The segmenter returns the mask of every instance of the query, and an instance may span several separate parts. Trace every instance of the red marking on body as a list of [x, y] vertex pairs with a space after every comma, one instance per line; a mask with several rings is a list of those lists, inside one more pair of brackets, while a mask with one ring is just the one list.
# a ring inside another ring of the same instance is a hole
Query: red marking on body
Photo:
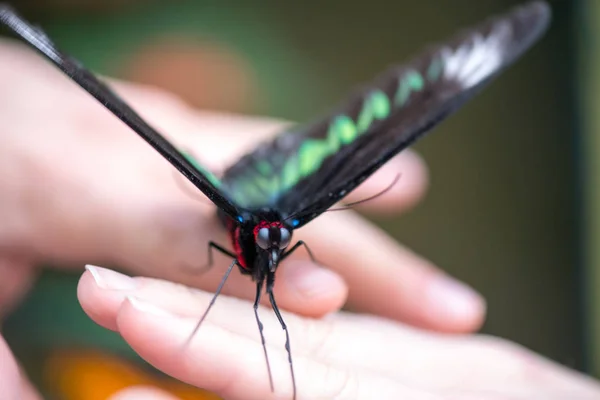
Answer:
[[247, 269], [247, 264], [242, 251], [240, 243], [240, 227], [229, 220], [228, 223], [228, 229], [233, 248], [238, 262], [243, 268]]
[[279, 221], [273, 222], [264, 221], [260, 221], [254, 228], [253, 233], [255, 238], [256, 238], [260, 229], [264, 228], [268, 228], [275, 227], [280, 229], [283, 228], [283, 223]]
[[240, 227], [236, 227], [233, 236], [233, 244], [234, 250], [237, 256], [238, 261], [243, 268], [247, 269], [247, 266], [245, 258], [240, 245]]

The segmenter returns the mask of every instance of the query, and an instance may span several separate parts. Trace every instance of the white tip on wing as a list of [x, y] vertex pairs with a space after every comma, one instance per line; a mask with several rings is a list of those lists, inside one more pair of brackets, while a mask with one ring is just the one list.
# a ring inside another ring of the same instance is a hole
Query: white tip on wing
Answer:
[[511, 26], [507, 23], [499, 23], [485, 38], [480, 34], [474, 36], [454, 50], [447, 48], [441, 51], [444, 59], [444, 74], [446, 79], [450, 80], [454, 80], [460, 84], [466, 89], [480, 82], [496, 71], [502, 65], [505, 54], [506, 44], [509, 40], [511, 35]]

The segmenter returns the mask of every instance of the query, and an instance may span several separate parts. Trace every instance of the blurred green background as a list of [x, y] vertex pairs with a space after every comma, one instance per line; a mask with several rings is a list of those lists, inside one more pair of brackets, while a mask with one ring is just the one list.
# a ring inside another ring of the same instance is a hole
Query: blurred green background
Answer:
[[[561, 363], [589, 372], [598, 371], [596, 342], [600, 340], [600, 324], [594, 317], [600, 309], [593, 292], [600, 287], [594, 271], [600, 260], [593, 247], [596, 229], [593, 206], [594, 190], [581, 190], [593, 181], [593, 165], [585, 161], [598, 155], [590, 149], [595, 120], [583, 111], [593, 108], [600, 85], [589, 91], [588, 81], [593, 81], [594, 46], [600, 35], [593, 18], [600, 11], [593, 1], [550, 1], [555, 18], [546, 37], [481, 95], [415, 147], [430, 165], [431, 187], [424, 201], [409, 213], [375, 221], [400, 241], [482, 292], [488, 300], [488, 318], [482, 331], [516, 341]], [[95, 71], [119, 78], [162, 86], [177, 93], [197, 107], [232, 111], [303, 121], [331, 107], [351, 89], [392, 64], [405, 60], [425, 45], [444, 39], [459, 29], [521, 2], [498, 0], [426, 0], [406, 2], [375, 0], [367, 2], [330, 1], [326, 2], [238, 1], [33, 1], [13, 2], [27, 17], [39, 23], [60, 46]], [[84, 316], [75, 301], [76, 276], [47, 274], [32, 297], [6, 324], [7, 335], [18, 344], [43, 337], [81, 341], [83, 336], [114, 344], [119, 340], [96, 327]], [[36, 335], [27, 336], [26, 326], [33, 314], [43, 320]]]

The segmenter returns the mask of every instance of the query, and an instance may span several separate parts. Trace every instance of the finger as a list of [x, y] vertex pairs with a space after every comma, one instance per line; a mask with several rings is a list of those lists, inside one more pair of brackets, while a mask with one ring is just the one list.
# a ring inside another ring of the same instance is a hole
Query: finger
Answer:
[[[399, 245], [380, 230], [351, 212], [342, 213], [328, 213], [315, 220], [298, 232], [298, 236], [306, 242], [319, 262], [341, 275], [349, 286], [348, 305], [353, 310], [382, 316], [425, 328], [448, 332], [468, 332], [479, 328], [482, 323], [485, 312], [485, 303], [482, 297], [472, 289], [447, 275], [425, 260]], [[339, 234], [334, 234], [330, 227], [334, 227]], [[323, 232], [332, 232], [324, 238]]]
[[[260, 399], [291, 398], [292, 390], [286, 354], [279, 348], [268, 347], [275, 388], [275, 394], [270, 391], [266, 370], [257, 367], [265, 362], [257, 339], [208, 323], [203, 327], [202, 332], [183, 352], [181, 346], [195, 321], [182, 318], [152, 304], [130, 297], [119, 310], [118, 321], [119, 332], [137, 353], [158, 369], [182, 381], [205, 388], [225, 398], [232, 399]], [[431, 394], [422, 390], [400, 385], [387, 379], [367, 373], [358, 375], [346, 370], [334, 368], [314, 362], [308, 358], [295, 357], [296, 384], [299, 398], [409, 398], [417, 400], [433, 399]], [[238, 323], [238, 329], [248, 331]], [[239, 307], [233, 314], [240, 312]]]
[[[426, 335], [410, 329], [398, 330], [397, 325], [372, 317], [347, 317], [335, 316], [322, 321], [304, 320], [293, 314], [285, 313], [284, 318], [289, 328], [294, 356], [308, 356], [312, 359], [322, 361], [328, 365], [351, 368], [370, 369], [384, 373], [392, 372], [397, 377], [396, 370], [390, 366], [396, 364], [398, 359], [407, 360], [405, 370], [417, 369], [428, 360], [436, 360], [435, 354], [442, 349], [436, 334]], [[96, 323], [113, 330], [118, 330], [117, 315], [127, 297], [132, 296], [141, 301], [148, 302], [169, 313], [198, 319], [206, 309], [211, 296], [209, 293], [193, 290], [161, 280], [143, 278], [131, 279], [136, 283], [129, 290], [121, 292], [98, 289], [91, 274], [87, 273], [82, 276], [78, 290], [78, 296], [83, 309]], [[231, 332], [253, 338], [257, 336], [256, 322], [249, 304], [223, 295], [208, 315], [207, 320]], [[259, 310], [268, 346], [277, 347], [274, 343], [281, 343], [279, 323], [265, 306]], [[413, 343], [420, 338], [427, 351], [428, 358], [421, 360], [417, 359], [424, 350], [419, 347], [415, 348]], [[106, 276], [102, 279], [121, 279], [123, 278]], [[193, 342], [201, 341], [201, 338], [194, 337]], [[245, 305], [246, 311], [237, 311]], [[363, 346], [355, 346], [359, 341]]]
[[[398, 330], [396, 325], [371, 317], [346, 319], [339, 317], [320, 322], [304, 321], [294, 314], [284, 314], [293, 342], [294, 356], [309, 356], [313, 359], [332, 365], [369, 369], [386, 373], [396, 370], [388, 366], [389, 363], [396, 364], [398, 359], [408, 360], [405, 369], [412, 371], [414, 366], [423, 365], [425, 360], [418, 360], [420, 350], [414, 348], [413, 343], [422, 336], [421, 342], [426, 344], [428, 360], [436, 360], [435, 354], [442, 350], [438, 342], [439, 336], [431, 334], [427, 336], [414, 330]], [[198, 319], [206, 309], [211, 295], [201, 291], [193, 290], [161, 280], [142, 278], [130, 279], [127, 283], [134, 286], [125, 291], [105, 290], [98, 288], [89, 272], [82, 276], [78, 290], [79, 300], [84, 310], [96, 323], [113, 330], [117, 330], [117, 315], [127, 296], [134, 296], [139, 300], [149, 302], [171, 313]], [[248, 303], [238, 301], [223, 295], [208, 315], [208, 320], [226, 330], [254, 338], [257, 332], [254, 316]], [[261, 308], [260, 313], [268, 343], [273, 346], [282, 339], [276, 335], [280, 330], [279, 323], [266, 308]], [[104, 280], [126, 278], [122, 276], [102, 275]], [[237, 312], [244, 304], [246, 308], [245, 312]], [[365, 346], [356, 347], [357, 340]]]
[[[470, 337], [450, 336], [420, 332], [379, 318], [339, 314], [324, 321], [307, 320], [284, 312], [284, 318], [290, 330], [294, 363], [307, 361], [343, 372], [353, 369], [354, 375], [367, 376], [372, 373], [397, 382], [410, 382], [418, 387], [428, 387], [443, 390], [444, 394], [451, 390], [466, 394], [479, 393], [482, 399], [492, 391], [516, 397], [531, 398], [540, 394], [573, 393], [585, 398], [600, 391], [598, 383], [566, 370], [513, 345]], [[197, 323], [197, 317], [205, 308], [211, 295], [200, 291], [190, 292], [165, 281], [149, 280], [148, 285], [135, 293], [135, 298], [150, 311], [156, 309], [159, 319], [166, 315], [183, 317], [193, 316], [192, 321]], [[241, 338], [254, 341], [254, 346], [259, 346], [258, 335], [247, 328], [255, 323], [252, 313], [240, 307], [246, 303], [224, 296], [221, 311], [214, 309], [193, 340], [199, 346], [211, 346], [211, 335], [206, 333], [207, 326], [221, 328], [231, 336], [220, 345], [239, 354], [251, 351], [252, 344], [244, 350], [231, 349], [229, 342]], [[283, 352], [280, 356], [285, 360], [285, 350], [275, 345], [278, 322], [271, 314], [260, 308], [269, 354]], [[111, 317], [121, 333], [129, 340], [123, 328], [120, 311], [113, 309]], [[167, 340], [163, 338], [138, 338], [150, 342], [137, 349], [145, 357], [144, 347]], [[167, 370], [166, 372], [182, 380], [181, 371]], [[180, 339], [169, 338], [176, 343], [184, 343], [187, 336], [182, 334]], [[190, 332], [194, 323], [191, 327], [178, 329], [172, 326], [173, 330]], [[170, 359], [160, 362], [182, 365]], [[205, 363], [205, 349], [200, 358]], [[281, 368], [272, 363], [272, 368]], [[126, 323], [136, 324], [137, 320]]]
[[[204, 387], [226, 398], [237, 399], [250, 399], [289, 398], [291, 394], [291, 384], [285, 384], [286, 354], [279, 349], [268, 347], [276, 392], [270, 393], [267, 375], [259, 373], [257, 367], [263, 359], [258, 340], [250, 337], [245, 325], [233, 314], [225, 327], [208, 321], [194, 342], [184, 349], [180, 344], [186, 342], [186, 334], [195, 322], [149, 302], [133, 297], [124, 303], [117, 317], [119, 332], [135, 351], [155, 367], [172, 376], [193, 385]], [[393, 379], [367, 371], [351, 371], [348, 364], [343, 368], [316, 362], [312, 357], [294, 356], [297, 388], [302, 398], [392, 398], [431, 399], [451, 398], [463, 400], [512, 398], [517, 399], [536, 398], [557, 399], [564, 398], [593, 399], [600, 394], [598, 384], [590, 381], [571, 381], [568, 385], [560, 384], [553, 380], [556, 376], [545, 373], [544, 368], [524, 370], [501, 366], [508, 374], [496, 375], [498, 369], [492, 367], [496, 359], [488, 360], [480, 366], [470, 364], [461, 357], [461, 361], [471, 368], [468, 375], [452, 374], [457, 364], [455, 359], [451, 368], [440, 371], [442, 375], [449, 373], [450, 377], [441, 378], [452, 382], [447, 387], [420, 379], [415, 380]], [[439, 379], [438, 368], [410, 376]], [[480, 372], [490, 370], [489, 379], [480, 380]], [[289, 327], [296, 328], [293, 320]], [[396, 358], [395, 367], [400, 364]], [[353, 353], [345, 348], [345, 353]], [[412, 383], [406, 386], [405, 381]]]
[[[114, 318], [116, 311], [126, 296], [139, 292], [150, 293], [165, 298], [169, 297], [169, 292], [157, 293], [153, 292], [156, 280], [144, 278], [132, 278], [117, 272], [94, 266], [87, 266], [88, 271], [83, 274], [78, 284], [78, 298], [87, 313], [99, 324], [109, 329], [116, 329]], [[331, 309], [339, 308], [345, 296], [332, 297], [330, 287], [319, 292], [315, 292], [312, 298], [317, 299], [321, 293], [320, 301], [310, 301], [311, 296], [306, 296], [302, 287], [300, 293], [292, 287], [289, 291], [284, 278], [280, 291], [274, 294], [282, 303], [296, 304], [296, 301], [304, 300], [297, 304], [295, 308], [301, 311], [306, 315], [323, 315]], [[312, 273], [317, 278], [324, 273], [329, 274], [326, 270], [315, 268], [308, 265], [308, 268], [300, 263], [290, 264], [289, 274], [306, 275], [297, 279], [300, 283], [303, 279], [314, 280], [316, 287], [318, 279], [313, 279], [308, 276]], [[166, 286], [180, 291], [182, 286]], [[314, 290], [307, 287], [306, 290]]]
[[122, 390], [115, 394], [111, 396], [108, 400], [178, 400], [179, 398], [163, 391], [152, 387], [139, 386], [135, 386]]

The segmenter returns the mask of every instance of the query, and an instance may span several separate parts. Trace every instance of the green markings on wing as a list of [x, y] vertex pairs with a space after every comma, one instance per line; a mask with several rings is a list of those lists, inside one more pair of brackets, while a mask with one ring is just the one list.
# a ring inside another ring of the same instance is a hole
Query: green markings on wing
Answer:
[[252, 175], [250, 179], [243, 179], [231, 187], [231, 194], [237, 202], [246, 206], [254, 204], [266, 203], [270, 195], [265, 190], [265, 182], [269, 182], [265, 178], [259, 175]]
[[290, 154], [288, 158], [280, 168], [275, 168], [266, 160], [257, 161], [248, 171], [238, 176], [236, 180], [230, 184], [229, 188], [234, 199], [244, 206], [263, 206], [272, 203], [282, 193], [288, 190], [305, 178], [310, 176], [319, 170], [325, 160], [335, 155], [342, 147], [352, 144], [362, 135], [369, 131], [375, 122], [384, 120], [390, 116], [392, 112], [407, 106], [413, 94], [422, 91], [427, 85], [440, 79], [444, 67], [443, 58], [437, 57], [431, 61], [423, 74], [415, 70], [407, 70], [398, 79], [395, 91], [390, 95], [379, 89], [372, 90], [365, 98], [356, 119], [344, 114], [337, 115], [330, 120], [328, 131], [324, 138], [317, 139], [311, 138], [304, 140], [299, 146], [296, 152]]
[[[266, 195], [275, 191], [273, 181], [269, 179], [268, 174], [272, 172], [272, 166], [266, 161], [260, 161], [256, 166], [259, 171], [265, 175], [253, 175], [251, 180], [241, 179], [235, 182], [234, 186], [229, 188], [228, 195], [231, 195], [235, 201], [242, 205], [258, 203], [266, 201]], [[225, 189], [221, 181], [211, 172], [200, 165], [197, 160], [188, 153], [182, 152], [185, 158], [200, 172], [206, 177], [208, 181], [221, 190]]]
[[356, 128], [359, 135], [368, 130], [368, 129], [375, 120], [381, 120], [386, 118], [389, 116], [391, 109], [390, 101], [385, 93], [380, 90], [372, 92], [368, 98], [358, 117]]
[[280, 175], [275, 174], [272, 165], [265, 160], [261, 160], [252, 166], [249, 166], [247, 171], [228, 184], [227, 190], [234, 200], [245, 207], [260, 206], [267, 205], [281, 193], [282, 184]]
[[376, 120], [382, 120], [388, 117], [392, 107], [388, 97], [382, 90], [375, 90], [368, 95], [358, 116], [356, 122], [347, 115], [339, 115], [333, 118], [329, 126], [328, 133], [324, 139], [308, 139], [301, 144], [295, 157], [287, 162], [282, 172], [284, 190], [288, 189], [302, 179], [316, 172], [320, 167], [325, 159], [334, 155], [339, 151], [341, 147], [350, 144], [367, 131]]
[[256, 167], [259, 172], [263, 175], [269, 175], [273, 173], [273, 171], [272, 167], [270, 163], [264, 160], [257, 162]]
[[284, 166], [281, 173], [282, 179], [282, 190], [287, 190], [296, 184], [302, 179], [307, 177], [316, 172], [327, 158], [335, 155], [341, 147], [352, 143], [371, 128], [374, 122], [388, 118], [393, 110], [406, 106], [413, 93], [422, 91], [428, 82], [436, 81], [440, 77], [443, 70], [443, 61], [438, 58], [433, 60], [427, 69], [425, 76], [415, 70], [410, 70], [404, 73], [398, 80], [398, 84], [392, 100], [383, 90], [376, 89], [368, 94], [358, 115], [356, 121], [347, 115], [343, 114], [335, 116], [330, 123], [328, 133], [324, 139], [307, 139], [300, 146], [296, 155], [290, 158]]
[[443, 71], [444, 64], [442, 58], [440, 57], [436, 57], [430, 64], [427, 70], [427, 78], [430, 82], [434, 82], [438, 80], [438, 79], [441, 75]]
[[405, 105], [410, 96], [413, 91], [419, 91], [423, 89], [425, 83], [423, 78], [419, 72], [413, 70], [406, 73], [403, 78], [399, 82], [397, 91], [395, 97], [395, 101], [396, 105], [401, 106]]

